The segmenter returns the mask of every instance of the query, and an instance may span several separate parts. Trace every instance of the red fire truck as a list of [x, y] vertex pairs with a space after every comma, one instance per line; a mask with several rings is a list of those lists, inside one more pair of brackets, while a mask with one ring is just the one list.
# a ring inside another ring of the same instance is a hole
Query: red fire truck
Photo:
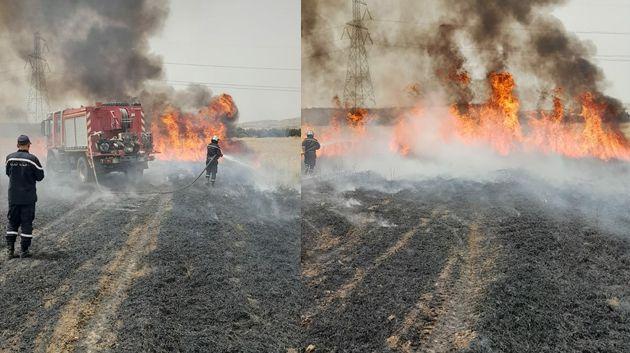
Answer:
[[93, 106], [70, 109], [50, 113], [46, 120], [42, 121], [42, 131], [47, 141], [47, 166], [53, 170], [60, 173], [76, 171], [81, 181], [86, 182], [92, 181], [99, 175], [115, 171], [124, 172], [132, 178], [141, 176], [144, 170], [148, 168], [148, 161], [154, 160], [153, 151], [153, 143], [151, 133], [145, 131], [145, 119], [142, 107], [139, 103], [132, 104], [116, 102], [117, 103], [97, 103]]

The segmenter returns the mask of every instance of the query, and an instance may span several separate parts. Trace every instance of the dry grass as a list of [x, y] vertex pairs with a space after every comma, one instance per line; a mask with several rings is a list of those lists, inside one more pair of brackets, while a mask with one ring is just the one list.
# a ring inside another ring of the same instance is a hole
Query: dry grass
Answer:
[[298, 183], [300, 179], [301, 168], [300, 170], [301, 157], [300, 153], [301, 149], [300, 138], [296, 137], [291, 137], [281, 138], [241, 138], [239, 140], [244, 142], [247, 147], [254, 151], [260, 164], [260, 170], [274, 183], [287, 184], [292, 185]]

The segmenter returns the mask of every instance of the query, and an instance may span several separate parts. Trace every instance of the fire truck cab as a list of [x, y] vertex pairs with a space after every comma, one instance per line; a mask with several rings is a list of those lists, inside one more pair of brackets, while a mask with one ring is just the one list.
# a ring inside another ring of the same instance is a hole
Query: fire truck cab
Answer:
[[93, 106], [67, 109], [51, 113], [42, 123], [42, 133], [46, 136], [47, 154], [47, 166], [56, 172], [71, 172], [76, 171], [80, 180], [86, 182], [92, 181], [100, 175], [115, 171], [122, 172], [133, 178], [139, 178], [148, 166], [148, 162], [154, 159], [153, 152], [153, 143], [151, 134], [145, 131], [145, 119], [142, 105], [116, 102], [113, 103], [97, 103]]

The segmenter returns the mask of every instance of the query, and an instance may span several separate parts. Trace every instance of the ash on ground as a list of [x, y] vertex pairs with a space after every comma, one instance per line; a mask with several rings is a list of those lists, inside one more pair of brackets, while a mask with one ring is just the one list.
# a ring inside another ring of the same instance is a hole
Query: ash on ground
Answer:
[[[40, 184], [32, 259], [0, 260], [0, 293], [2, 312], [0, 319], [0, 351], [82, 351], [93, 350], [117, 352], [282, 352], [299, 345], [300, 280], [299, 275], [299, 193], [295, 189], [259, 187], [248, 171], [226, 166], [220, 169], [216, 187], [204, 185], [204, 177], [190, 188], [170, 194], [148, 194], [153, 191], [177, 190], [190, 183], [203, 167], [202, 163], [188, 169], [176, 167], [150, 169], [141, 183], [129, 183], [124, 175], [112, 174], [103, 178], [101, 191], [95, 185], [79, 186], [72, 176], [50, 176]], [[6, 198], [6, 185], [3, 181], [0, 195]], [[0, 212], [7, 212], [5, 203], [0, 205]]]
[[598, 193], [586, 184], [556, 184], [547, 182], [521, 170], [505, 170], [483, 180], [431, 177], [414, 181], [393, 181], [369, 172], [305, 179], [302, 191], [302, 279], [306, 296], [301, 316], [304, 333], [303, 347], [311, 346], [317, 352], [613, 352], [630, 351], [630, 242], [627, 231], [630, 227], [630, 196], [626, 193]]

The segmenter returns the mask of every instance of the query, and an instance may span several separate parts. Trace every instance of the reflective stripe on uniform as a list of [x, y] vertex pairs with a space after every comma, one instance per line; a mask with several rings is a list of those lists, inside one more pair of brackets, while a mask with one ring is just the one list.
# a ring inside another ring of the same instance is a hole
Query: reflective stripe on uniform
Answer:
[[18, 232], [14, 231], [7, 231], [6, 234], [9, 235], [18, 235]]
[[21, 234], [21, 237], [28, 238], [33, 238], [33, 235], [27, 234]]
[[7, 160], [6, 163], [7, 164], [10, 162], [26, 162], [31, 164], [40, 170], [44, 170], [43, 168], [39, 166], [33, 161], [28, 159], [20, 158], [11, 158]]

